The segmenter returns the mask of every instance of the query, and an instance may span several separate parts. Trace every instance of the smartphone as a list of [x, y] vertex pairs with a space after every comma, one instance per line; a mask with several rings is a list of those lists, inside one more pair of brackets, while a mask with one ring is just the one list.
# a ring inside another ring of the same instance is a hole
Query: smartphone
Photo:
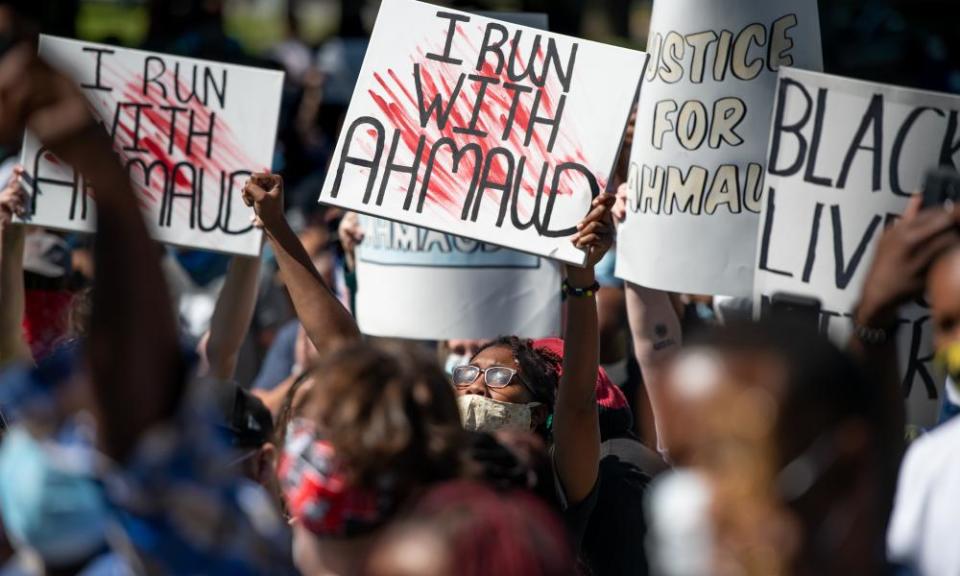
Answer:
[[820, 300], [814, 297], [782, 292], [771, 295], [768, 314], [772, 319], [786, 319], [806, 325], [818, 330], [822, 306]]
[[922, 198], [922, 208], [926, 208], [941, 205], [951, 206], [960, 200], [960, 173], [953, 169], [941, 167], [927, 173]]

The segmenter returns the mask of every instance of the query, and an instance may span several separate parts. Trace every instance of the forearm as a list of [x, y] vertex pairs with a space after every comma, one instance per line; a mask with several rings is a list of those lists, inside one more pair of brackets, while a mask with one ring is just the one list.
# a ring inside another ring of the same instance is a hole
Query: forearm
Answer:
[[360, 338], [360, 332], [353, 318], [322, 279], [296, 235], [284, 220], [267, 231], [275, 253], [281, 276], [288, 290], [297, 315], [307, 335], [321, 355], [342, 344]]
[[881, 388], [883, 403], [882, 409], [884, 420], [890, 424], [886, 429], [891, 431], [891, 437], [884, 440], [884, 445], [889, 448], [888, 452], [898, 463], [904, 449], [904, 432], [906, 423], [905, 404], [899, 367], [896, 335], [897, 315], [895, 311], [885, 310], [876, 310], [860, 305], [854, 313], [854, 323], [862, 327], [875, 328], [888, 327], [888, 338], [881, 342], [869, 344], [855, 334], [851, 337], [848, 347], [851, 354], [858, 360], [866, 380]]
[[634, 351], [645, 380], [656, 376], [678, 350], [682, 341], [682, 332], [680, 322], [670, 300], [669, 293], [628, 283], [626, 291], [626, 305], [629, 325], [634, 346]]
[[91, 180], [96, 190], [97, 224], [95, 248], [96, 286], [94, 290], [89, 342], [90, 363], [99, 416], [103, 447], [110, 456], [122, 460], [128, 455], [144, 431], [173, 415], [183, 393], [183, 376], [176, 328], [172, 305], [160, 267], [158, 250], [150, 236], [128, 179], [112, 150], [105, 135], [99, 132], [86, 138], [83, 145], [58, 154]]
[[17, 360], [31, 360], [31, 354], [23, 338], [22, 326], [25, 297], [23, 273], [23, 256], [25, 237], [25, 230], [23, 226], [7, 224], [0, 231], [0, 365]]
[[664, 370], [673, 356], [679, 351], [682, 340], [682, 333], [680, 321], [671, 302], [669, 293], [628, 283], [626, 289], [626, 305], [629, 324], [633, 342], [635, 356], [640, 367], [647, 398], [653, 418], [653, 428], [657, 437], [657, 448], [666, 449], [660, 436], [661, 424], [660, 419], [664, 413], [661, 390]]
[[260, 269], [260, 258], [235, 256], [231, 260], [222, 289], [219, 295], [211, 321], [209, 338], [207, 342], [206, 353], [210, 368], [210, 375], [220, 380], [229, 380], [234, 377], [240, 349], [247, 334], [256, 304]]
[[[557, 395], [554, 418], [555, 457], [558, 473], [569, 501], [578, 502], [587, 496], [595, 483], [598, 472], [600, 442], [599, 421], [595, 390], [599, 357], [599, 336], [596, 294], [589, 296], [572, 296], [567, 299], [567, 318], [564, 333], [563, 373]], [[567, 280], [573, 288], [586, 288], [595, 282], [593, 269], [572, 268], [568, 269]]]

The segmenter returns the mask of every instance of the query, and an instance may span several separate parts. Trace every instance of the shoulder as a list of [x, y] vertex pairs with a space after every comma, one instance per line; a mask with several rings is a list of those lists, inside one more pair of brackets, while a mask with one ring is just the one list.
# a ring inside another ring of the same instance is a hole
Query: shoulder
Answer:
[[918, 439], [910, 446], [901, 465], [893, 511], [887, 535], [888, 547], [893, 560], [908, 559], [919, 553], [924, 541], [944, 521], [953, 524], [951, 519], [960, 512], [960, 502], [954, 498], [954, 488], [960, 480], [960, 418], [956, 418]]

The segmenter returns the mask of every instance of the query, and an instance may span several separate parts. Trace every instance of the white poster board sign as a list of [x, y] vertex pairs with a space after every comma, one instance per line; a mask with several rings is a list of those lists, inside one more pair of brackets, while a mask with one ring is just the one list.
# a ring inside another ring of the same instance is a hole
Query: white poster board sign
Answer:
[[593, 197], [605, 189], [622, 140], [623, 131], [647, 58], [644, 53], [556, 34], [410, 0], [392, 0], [382, 3], [363, 66], [319, 201], [323, 203], [581, 265], [586, 257], [568, 241]]
[[[883, 227], [901, 214], [913, 192], [921, 188], [926, 171], [942, 163], [960, 166], [958, 120], [960, 97], [901, 88], [784, 68], [780, 73], [777, 101], [771, 129], [766, 191], [756, 254], [755, 301], [780, 291], [815, 296], [823, 303], [822, 327], [841, 342], [848, 338], [853, 327], [849, 317], [856, 303]], [[933, 373], [929, 312], [919, 304], [902, 309], [898, 335], [901, 367], [911, 422], [931, 423], [943, 382]]]
[[[259, 254], [262, 234], [251, 226], [252, 211], [239, 198], [248, 174], [270, 168], [278, 123], [283, 73], [45, 36], [40, 36], [39, 53], [50, 64], [74, 79], [81, 87], [100, 123], [113, 139], [114, 147], [126, 166], [155, 239], [183, 246], [247, 255]], [[28, 192], [31, 196], [29, 224], [71, 231], [91, 231], [95, 228], [94, 208], [95, 188], [51, 153], [28, 131], [25, 135], [22, 154]]]
[[472, 240], [386, 220], [361, 216], [361, 224], [365, 236], [357, 251], [357, 276], [356, 315], [361, 331], [367, 335], [435, 340], [458, 339], [491, 339], [506, 334], [534, 338], [559, 335], [560, 326], [560, 265], [553, 261]]
[[763, 174], [777, 71], [783, 65], [819, 70], [822, 66], [817, 0], [656, 0], [653, 7], [648, 44], [651, 59], [641, 90], [628, 177], [628, 215], [618, 232], [617, 276], [639, 285], [682, 293], [746, 296], [750, 294], [757, 223], [761, 205]]

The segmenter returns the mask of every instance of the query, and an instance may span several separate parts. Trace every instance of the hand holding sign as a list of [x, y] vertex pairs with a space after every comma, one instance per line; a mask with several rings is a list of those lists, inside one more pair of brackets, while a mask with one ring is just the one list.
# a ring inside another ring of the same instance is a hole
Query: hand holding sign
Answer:
[[[272, 160], [282, 81], [282, 73], [40, 35], [38, 59], [30, 46], [17, 47], [5, 60], [2, 75], [11, 88], [3, 93], [4, 122], [11, 122], [14, 133], [23, 130], [25, 117], [30, 116], [20, 153], [26, 172], [25, 187], [30, 195], [29, 220], [34, 225], [81, 232], [93, 231], [96, 214], [92, 186], [74, 157], [91, 149], [89, 137], [108, 138], [114, 153], [121, 158], [122, 177], [130, 181], [155, 238], [172, 244], [253, 256], [260, 252], [261, 234], [248, 224], [249, 211], [239, 206], [236, 190], [254, 170], [267, 170]], [[79, 135], [69, 140], [77, 150], [64, 150], [67, 135]], [[11, 127], [4, 126], [0, 136], [10, 132]], [[93, 169], [103, 160], [95, 158]]]
[[593, 200], [590, 211], [584, 219], [577, 226], [577, 231], [570, 240], [575, 247], [588, 251], [585, 266], [590, 267], [595, 266], [603, 257], [613, 244], [614, 234], [614, 227], [612, 209], [616, 201], [616, 197], [608, 193], [602, 193]]
[[0, 192], [0, 228], [9, 223], [12, 219], [14, 215], [22, 217], [26, 210], [27, 196], [21, 184], [20, 179], [23, 170], [21, 166], [16, 166], [13, 171], [8, 181]]
[[867, 275], [855, 318], [858, 324], [865, 326], [887, 326], [896, 321], [898, 308], [913, 298], [920, 296], [925, 284], [924, 277], [929, 266], [938, 255], [960, 240], [957, 227], [960, 222], [960, 206], [948, 211], [938, 207], [919, 211], [920, 197], [915, 195], [902, 219], [890, 226], [879, 239], [875, 257]]

